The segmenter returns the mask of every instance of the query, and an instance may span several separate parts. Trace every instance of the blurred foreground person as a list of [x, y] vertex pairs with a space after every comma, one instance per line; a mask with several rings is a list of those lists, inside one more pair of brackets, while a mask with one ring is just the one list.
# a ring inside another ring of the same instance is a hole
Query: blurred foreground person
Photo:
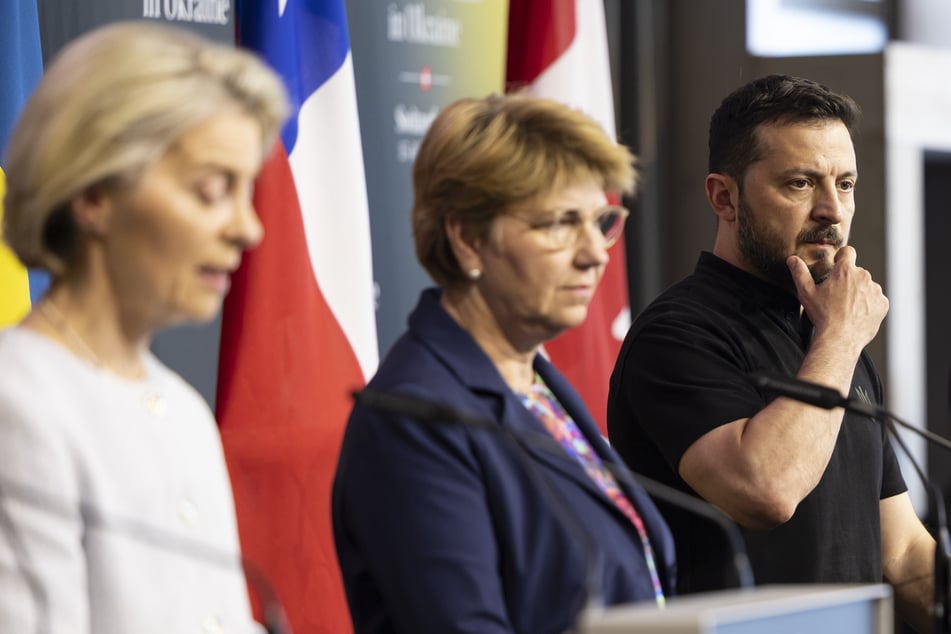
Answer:
[[263, 233], [250, 201], [253, 181], [288, 109], [281, 81], [253, 56], [167, 27], [139, 22], [106, 26], [75, 40], [55, 59], [24, 109], [8, 148], [4, 238], [24, 264], [50, 271], [50, 289], [19, 326], [0, 332], [0, 541], [0, 631], [27, 633], [254, 631], [242, 569], [230, 486], [213, 415], [199, 394], [148, 352], [153, 333], [176, 323], [209, 321], [216, 315], [243, 251], [259, 242]]
[[[394, 344], [368, 389], [435, 401], [490, 422], [488, 429], [443, 422], [436, 425], [358, 404], [350, 416], [335, 480], [333, 506], [336, 543], [354, 625], [357, 633], [559, 633], [571, 629], [587, 600], [610, 604], [647, 600], [661, 604], [673, 588], [673, 544], [666, 525], [643, 490], [614, 478], [606, 464], [620, 464], [575, 391], [541, 353], [542, 343], [582, 323], [608, 259], [608, 249], [621, 234], [627, 211], [609, 203], [606, 192], [632, 192], [636, 180], [632, 155], [585, 115], [553, 102], [523, 95], [458, 100], [438, 115], [422, 143], [414, 167], [413, 227], [418, 258], [440, 288], [424, 290], [404, 335]], [[519, 449], [508, 434], [528, 439], [528, 447]]]

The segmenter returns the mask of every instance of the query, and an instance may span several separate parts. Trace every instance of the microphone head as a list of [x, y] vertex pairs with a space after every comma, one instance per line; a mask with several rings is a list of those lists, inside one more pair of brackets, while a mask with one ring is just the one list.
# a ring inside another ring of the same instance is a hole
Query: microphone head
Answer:
[[839, 391], [833, 388], [787, 376], [760, 371], [755, 371], [747, 374], [747, 379], [756, 387], [762, 391], [789, 398], [822, 408], [829, 409], [846, 405], [846, 400]]

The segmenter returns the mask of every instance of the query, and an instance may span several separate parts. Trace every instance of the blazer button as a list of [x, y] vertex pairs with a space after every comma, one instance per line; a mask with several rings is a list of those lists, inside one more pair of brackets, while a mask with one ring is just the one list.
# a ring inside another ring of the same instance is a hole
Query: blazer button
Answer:
[[199, 515], [196, 505], [189, 498], [182, 498], [179, 502], [177, 508], [177, 514], [181, 523], [189, 527], [194, 526], [198, 523]]

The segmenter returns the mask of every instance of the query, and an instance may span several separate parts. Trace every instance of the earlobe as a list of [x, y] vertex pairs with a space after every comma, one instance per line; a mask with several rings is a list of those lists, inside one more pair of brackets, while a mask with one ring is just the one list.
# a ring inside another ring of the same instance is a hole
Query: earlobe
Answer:
[[714, 212], [720, 220], [731, 222], [735, 221], [739, 197], [739, 191], [734, 180], [729, 176], [712, 172], [706, 177], [705, 185], [707, 198]]
[[[444, 224], [445, 232], [457, 261], [462, 271], [471, 279], [478, 279], [481, 275], [482, 264], [480, 252], [480, 244], [457, 217], [450, 215], [445, 218]], [[479, 271], [478, 275], [472, 278], [472, 271]]]

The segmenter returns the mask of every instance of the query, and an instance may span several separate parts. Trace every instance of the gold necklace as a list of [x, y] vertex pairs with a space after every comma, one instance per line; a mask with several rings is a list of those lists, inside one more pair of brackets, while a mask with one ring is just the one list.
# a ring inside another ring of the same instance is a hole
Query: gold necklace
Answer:
[[127, 375], [108, 365], [102, 359], [73, 327], [51, 299], [47, 297], [38, 304], [39, 311], [56, 330], [66, 339], [68, 346], [99, 369], [106, 370], [121, 376], [126, 376], [133, 379], [140, 379], [145, 377], [145, 370], [141, 367], [135, 368]]
[[79, 352], [81, 356], [98, 368], [105, 369], [107, 366], [76, 330], [72, 327], [68, 321], [55, 305], [51, 299], [47, 297], [39, 303], [38, 310], [47, 320], [68, 342], [75, 351]]
[[[68, 344], [84, 358], [99, 369], [113, 372], [122, 376], [122, 374], [114, 371], [103, 361], [72, 326], [50, 298], [46, 298], [38, 304], [39, 313], [68, 341]], [[141, 398], [142, 406], [154, 417], [164, 419], [167, 407], [165, 400], [159, 392], [150, 386]], [[134, 370], [131, 379], [146, 379], [146, 372], [143, 366]]]

